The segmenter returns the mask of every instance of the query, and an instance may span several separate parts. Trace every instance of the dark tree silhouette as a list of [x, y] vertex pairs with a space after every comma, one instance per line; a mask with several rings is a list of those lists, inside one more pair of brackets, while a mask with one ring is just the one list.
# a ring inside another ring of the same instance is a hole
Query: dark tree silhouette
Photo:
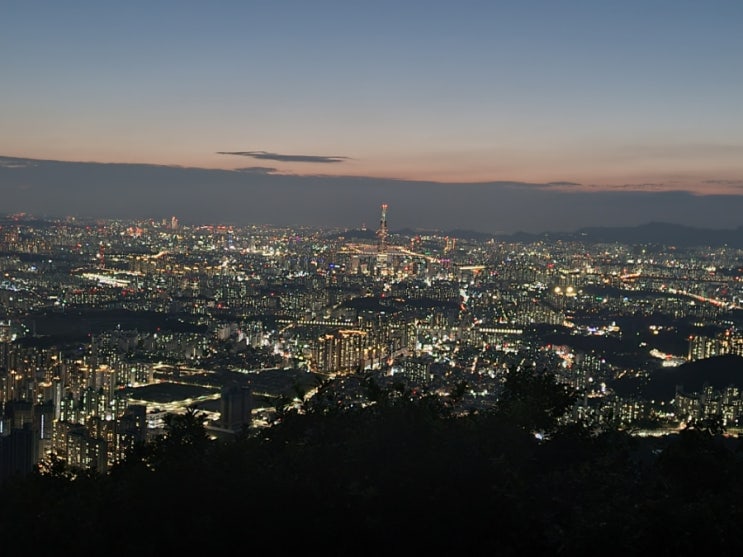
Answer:
[[554, 432], [559, 424], [559, 421], [574, 404], [579, 394], [570, 387], [557, 381], [555, 375], [546, 371], [536, 372], [530, 370], [512, 369], [508, 374], [503, 389], [496, 406], [498, 412], [502, 414], [505, 419], [529, 432], [549, 434]]
[[4, 553], [28, 551], [30, 545], [82, 556], [99, 555], [102, 547], [119, 554], [156, 555], [178, 551], [214, 553], [248, 546], [253, 551], [305, 552], [312, 546], [329, 555], [370, 555], [390, 551], [465, 554], [488, 548], [500, 555], [594, 555], [598, 549], [609, 554], [689, 555], [698, 553], [739, 554], [743, 548], [740, 526], [743, 516], [743, 457], [738, 439], [721, 434], [716, 424], [695, 424], [674, 436], [659, 439], [634, 437], [622, 430], [599, 431], [561, 420], [574, 401], [574, 393], [548, 372], [512, 371], [504, 384], [503, 395], [493, 411], [452, 413], [447, 396], [413, 396], [407, 388], [366, 383], [377, 403], [325, 411], [289, 412], [270, 428], [243, 432], [230, 440], [210, 439], [201, 412], [192, 407], [186, 414], [167, 417], [167, 435], [133, 448], [124, 460], [104, 475], [71, 470], [59, 462], [47, 469], [5, 483], [0, 491], [0, 536]]

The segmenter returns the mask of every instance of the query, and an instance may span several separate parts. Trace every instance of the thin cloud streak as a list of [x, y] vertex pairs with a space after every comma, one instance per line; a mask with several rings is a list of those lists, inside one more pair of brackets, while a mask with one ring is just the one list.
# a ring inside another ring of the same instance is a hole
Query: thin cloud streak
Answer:
[[743, 188], [743, 180], [706, 180], [702, 183], [706, 184], [710, 184], [714, 185], [725, 186], [733, 188]]
[[279, 169], [273, 167], [252, 166], [254, 167], [245, 167], [233, 169], [237, 172], [247, 173], [254, 174], [270, 174], [277, 173]]
[[218, 151], [217, 154], [250, 157], [262, 160], [271, 160], [283, 162], [326, 163], [339, 163], [349, 159], [349, 157], [339, 156], [329, 156], [282, 154], [263, 151]]

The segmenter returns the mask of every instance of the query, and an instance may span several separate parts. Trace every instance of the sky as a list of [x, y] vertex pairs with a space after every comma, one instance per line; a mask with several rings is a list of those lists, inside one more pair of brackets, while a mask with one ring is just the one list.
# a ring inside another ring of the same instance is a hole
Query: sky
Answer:
[[[224, 171], [255, 179], [291, 177], [311, 188], [323, 175], [335, 183], [345, 178], [349, 188], [411, 184], [424, 193], [426, 183], [459, 187], [487, 184], [563, 193], [577, 200], [592, 195], [603, 204], [604, 192], [690, 194], [695, 197], [743, 195], [743, 3], [739, 0], [655, 0], [387, 1], [219, 1], [68, 1], [4, 0], [0, 26], [0, 156], [13, 160], [40, 160], [76, 163], [136, 165], [142, 172], [162, 166], [210, 170], [222, 180]], [[0, 189], [42, 187], [6, 169], [0, 176]], [[98, 182], [101, 201], [122, 193]], [[563, 228], [580, 224], [566, 218], [551, 225]]]

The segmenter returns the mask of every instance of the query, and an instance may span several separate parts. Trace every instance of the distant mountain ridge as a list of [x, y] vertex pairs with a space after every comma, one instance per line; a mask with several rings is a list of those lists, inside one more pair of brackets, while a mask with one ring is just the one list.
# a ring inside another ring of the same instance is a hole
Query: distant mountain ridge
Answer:
[[612, 386], [618, 394], [625, 396], [638, 395], [647, 400], [659, 400], [668, 401], [674, 398], [677, 390], [689, 395], [701, 394], [705, 386], [709, 386], [716, 390], [721, 391], [730, 386], [743, 389], [743, 357], [736, 355], [721, 355], [685, 363], [678, 367], [662, 368], [656, 371], [646, 380], [631, 378], [616, 382]]
[[[571, 232], [549, 232], [531, 233], [521, 231], [509, 234], [502, 234], [463, 229], [437, 230], [424, 230], [407, 227], [390, 230], [391, 235], [414, 236], [424, 234], [432, 234], [484, 242], [491, 240], [519, 243], [548, 242], [552, 241], [579, 242], [591, 244], [611, 243], [670, 246], [683, 248], [694, 247], [726, 247], [743, 249], [743, 225], [733, 229], [715, 229], [694, 227], [685, 225], [661, 222], [650, 222], [642, 225], [622, 227], [584, 227]], [[377, 241], [377, 230], [369, 228], [356, 229], [351, 228], [343, 231], [330, 233], [325, 237], [361, 241]], [[46, 219], [28, 216], [22, 220], [25, 224], [42, 227], [50, 223]], [[0, 215], [0, 225], [18, 223], [17, 217], [9, 215]], [[82, 219], [78, 222], [72, 221], [67, 224], [73, 226], [84, 226], [87, 221]]]
[[651, 222], [646, 224], [630, 227], [591, 227], [581, 228], [573, 232], [548, 232], [536, 233], [518, 232], [511, 234], [489, 235], [473, 231], [457, 230], [444, 233], [451, 236], [474, 239], [492, 238], [501, 241], [525, 243], [540, 241], [579, 241], [585, 243], [651, 244], [680, 247], [695, 247], [699, 246], [743, 248], [743, 225], [733, 229], [718, 229], [700, 228], [677, 224], [657, 222]]

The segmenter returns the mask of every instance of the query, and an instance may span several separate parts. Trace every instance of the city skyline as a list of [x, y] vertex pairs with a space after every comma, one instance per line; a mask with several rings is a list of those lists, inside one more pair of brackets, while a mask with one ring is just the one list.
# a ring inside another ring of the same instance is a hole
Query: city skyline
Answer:
[[[701, 226], [734, 227], [743, 204], [743, 119], [738, 98], [743, 76], [736, 68], [743, 45], [743, 6], [735, 1], [602, 3], [571, 1], [559, 2], [451, 2], [354, 4], [331, 1], [314, 2], [129, 3], [116, 6], [77, 1], [71, 3], [33, 2], [8, 6], [0, 23], [0, 48], [4, 50], [0, 145], [0, 182], [8, 211], [132, 217], [166, 211], [194, 221], [215, 220], [231, 195], [236, 204], [255, 204], [255, 216], [263, 221], [352, 226], [376, 218], [376, 207], [387, 201], [400, 226], [471, 228], [491, 232], [568, 230], [600, 224], [619, 225], [665, 220]], [[139, 198], [126, 200], [122, 188]]]

